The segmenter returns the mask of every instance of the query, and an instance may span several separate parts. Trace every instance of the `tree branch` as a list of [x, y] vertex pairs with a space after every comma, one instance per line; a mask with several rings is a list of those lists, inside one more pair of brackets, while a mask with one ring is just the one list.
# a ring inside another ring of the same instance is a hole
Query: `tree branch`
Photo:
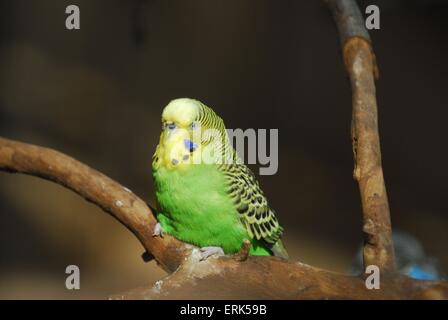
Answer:
[[382, 271], [393, 271], [395, 267], [392, 233], [389, 208], [382, 167], [379, 135], [378, 128], [378, 115], [376, 97], [375, 81], [374, 76], [379, 75], [368, 33], [364, 26], [364, 21], [355, 0], [326, 0], [332, 12], [340, 34], [343, 56], [347, 72], [350, 78], [352, 90], [352, 140], [355, 165], [354, 172], [354, 178], [358, 181], [363, 212], [363, 230], [366, 236], [363, 255], [365, 265], [377, 265]]
[[360, 299], [448, 298], [448, 284], [444, 282], [434, 282], [416, 281], [402, 276], [382, 277], [381, 284], [382, 290], [367, 290], [362, 278], [352, 277], [323, 270], [296, 262], [291, 262], [275, 257], [247, 257], [248, 243], [244, 243], [240, 252], [232, 257], [212, 257], [202, 262], [198, 249], [188, 245], [168, 236], [152, 238], [152, 232], [155, 221], [148, 206], [132, 192], [106, 176], [72, 158], [54, 150], [0, 138], [0, 170], [27, 174], [53, 181], [72, 190], [112, 215], [132, 231], [165, 270], [174, 272], [150, 288], [138, 288], [127, 293], [111, 297], [117, 299], [172, 299], [176, 298], [195, 299], [225, 298], [266, 299], [339, 299], [343, 298]]
[[156, 221], [150, 209], [146, 203], [129, 190], [103, 174], [72, 158], [57, 151], [45, 148], [5, 139], [0, 137], [0, 170], [27, 174], [43, 178], [57, 183], [70, 189], [101, 208], [113, 216], [135, 234], [145, 248], [167, 272], [175, 271], [190, 250], [191, 247], [167, 235], [162, 238], [152, 236], [153, 231]]
[[[0, 138], [0, 170], [28, 174], [54, 181], [74, 191], [112, 215], [132, 231], [164, 269], [172, 273], [151, 287], [141, 288], [112, 297], [116, 299], [173, 299], [177, 298], [200, 299], [390, 299], [448, 299], [448, 283], [441, 281], [419, 281], [394, 273], [381, 273], [381, 290], [370, 290], [366, 288], [363, 277], [352, 277], [320, 269], [300, 263], [288, 261], [275, 257], [260, 257], [248, 256], [248, 242], [244, 243], [240, 252], [235, 256], [214, 257], [201, 261], [198, 249], [168, 236], [153, 238], [152, 233], [156, 221], [147, 205], [130, 191], [111, 179], [74, 159], [57, 151]], [[377, 110], [373, 75], [375, 68], [374, 58], [368, 37], [360, 31], [360, 14], [355, 12], [356, 6], [354, 1], [340, 0], [327, 1], [335, 16], [341, 35], [344, 59], [352, 83], [353, 99], [353, 137], [355, 157], [355, 177], [359, 182], [364, 218], [364, 229], [368, 235], [364, 251], [365, 264], [377, 264], [385, 271], [393, 270], [393, 253], [389, 212], [382, 171], [377, 123]]]
[[381, 278], [381, 290], [370, 290], [366, 288], [364, 279], [331, 272], [296, 262], [291, 262], [275, 257], [249, 257], [245, 262], [239, 262], [231, 257], [213, 257], [201, 262], [199, 252], [195, 251], [181, 266], [177, 271], [163, 279], [158, 281], [152, 287], [141, 287], [122, 294], [111, 296], [110, 299], [448, 299], [448, 283], [444, 282], [418, 281], [399, 275]]

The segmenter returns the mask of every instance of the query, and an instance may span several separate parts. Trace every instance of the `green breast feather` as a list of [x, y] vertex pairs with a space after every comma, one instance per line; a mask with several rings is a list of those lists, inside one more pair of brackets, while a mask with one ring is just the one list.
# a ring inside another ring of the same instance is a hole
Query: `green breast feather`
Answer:
[[[229, 253], [237, 252], [240, 248], [244, 239], [250, 239], [249, 235], [239, 220], [238, 213], [227, 193], [225, 186], [225, 176], [213, 165], [200, 164], [191, 166], [191, 170], [181, 171], [171, 171], [162, 168], [154, 172], [154, 179], [156, 183], [156, 195], [160, 211], [157, 217], [164, 231], [183, 241], [202, 247], [211, 246], [218, 246], [223, 248], [224, 252]], [[252, 254], [269, 255], [268, 251], [255, 243]]]

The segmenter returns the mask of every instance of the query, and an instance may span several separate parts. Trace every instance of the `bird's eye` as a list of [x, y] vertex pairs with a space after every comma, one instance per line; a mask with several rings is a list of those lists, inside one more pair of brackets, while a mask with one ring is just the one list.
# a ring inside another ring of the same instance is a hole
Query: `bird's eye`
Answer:
[[193, 130], [197, 128], [198, 126], [196, 122], [192, 122], [191, 125], [191, 129], [193, 129]]
[[175, 123], [167, 123], [166, 126], [167, 129], [168, 127], [168, 130], [174, 130], [176, 127]]

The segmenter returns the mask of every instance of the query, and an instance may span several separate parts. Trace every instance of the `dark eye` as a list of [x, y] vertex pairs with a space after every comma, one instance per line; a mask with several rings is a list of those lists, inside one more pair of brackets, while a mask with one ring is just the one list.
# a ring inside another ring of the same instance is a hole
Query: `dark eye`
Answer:
[[198, 126], [196, 122], [192, 122], [191, 125], [191, 127], [193, 130], [197, 128], [197, 126]]
[[169, 130], [174, 130], [176, 127], [175, 123], [167, 123], [166, 126]]

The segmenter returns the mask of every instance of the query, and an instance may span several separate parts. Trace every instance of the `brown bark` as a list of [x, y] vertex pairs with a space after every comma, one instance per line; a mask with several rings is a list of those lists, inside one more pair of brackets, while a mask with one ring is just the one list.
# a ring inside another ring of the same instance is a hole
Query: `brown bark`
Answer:
[[72, 190], [87, 200], [93, 203], [112, 215], [136, 235], [148, 252], [153, 255], [162, 268], [169, 272], [175, 271], [190, 250], [189, 246], [167, 235], [162, 238], [151, 236], [156, 222], [151, 210], [146, 203], [129, 190], [103, 174], [66, 155], [54, 150], [0, 138], [0, 170], [27, 174], [36, 176], [53, 181]]
[[0, 170], [28, 174], [54, 181], [72, 190], [112, 215], [132, 231], [163, 268], [172, 273], [151, 287], [138, 288], [124, 294], [113, 296], [114, 299], [172, 299], [179, 298], [202, 299], [394, 299], [448, 299], [448, 283], [443, 281], [419, 281], [394, 273], [394, 259], [389, 211], [381, 163], [374, 78], [376, 71], [375, 61], [368, 35], [361, 23], [362, 18], [355, 2], [351, 0], [327, 0], [333, 13], [340, 33], [345, 64], [351, 81], [353, 94], [353, 144], [355, 160], [354, 175], [359, 184], [364, 220], [364, 230], [368, 237], [363, 251], [366, 265], [374, 264], [382, 268], [380, 290], [367, 289], [363, 277], [353, 277], [274, 257], [248, 257], [249, 245], [244, 243], [240, 252], [233, 256], [213, 257], [201, 262], [198, 250], [171, 237], [151, 237], [156, 222], [149, 207], [134, 194], [113, 180], [72, 158], [53, 150], [0, 138]]
[[378, 125], [378, 111], [376, 99], [375, 79], [379, 73], [368, 33], [364, 26], [364, 21], [355, 0], [326, 0], [332, 13], [339, 31], [345, 67], [350, 79], [352, 91], [352, 140], [355, 166], [354, 167], [354, 177], [359, 185], [363, 215], [363, 230], [365, 234], [365, 239], [363, 256], [365, 265], [377, 265], [382, 271], [393, 271], [395, 267], [393, 242], [389, 208], [381, 161], [381, 155]]
[[239, 262], [229, 257], [212, 257], [205, 261], [199, 261], [200, 257], [195, 251], [189, 258], [176, 272], [157, 282], [152, 287], [141, 287], [122, 294], [111, 296], [111, 299], [448, 299], [448, 284], [440, 282], [416, 281], [400, 275], [390, 276], [384, 276], [381, 280], [381, 286], [379, 290], [366, 288], [364, 279], [331, 272], [296, 262], [290, 262], [276, 257], [249, 257], [245, 262]]
[[381, 290], [370, 290], [365, 287], [363, 279], [326, 271], [297, 262], [293, 262], [274, 257], [248, 257], [248, 244], [244, 243], [240, 252], [231, 257], [211, 257], [205, 261], [200, 261], [198, 250], [167, 235], [162, 238], [152, 236], [155, 221], [149, 208], [141, 199], [124, 187], [104, 175], [72, 158], [53, 150], [0, 138], [0, 170], [34, 175], [60, 184], [72, 190], [112, 215], [132, 231], [164, 269], [172, 273], [151, 287], [136, 289], [124, 294], [112, 296], [116, 299], [169, 299], [180, 298], [203, 299], [235, 299], [239, 298], [252, 299], [383, 299], [448, 298], [448, 284], [444, 282], [429, 282], [412, 280], [406, 277], [390, 274], [381, 275]]
[[375, 264], [385, 271], [394, 271], [394, 255], [390, 214], [381, 161], [380, 140], [379, 142], [377, 107], [374, 80], [374, 60], [370, 45], [364, 38], [351, 38], [344, 44], [344, 56], [346, 67], [349, 73], [352, 87], [353, 97], [352, 139], [355, 164], [354, 173], [354, 178], [358, 181], [363, 212], [363, 230], [366, 235], [364, 247], [364, 266]]

